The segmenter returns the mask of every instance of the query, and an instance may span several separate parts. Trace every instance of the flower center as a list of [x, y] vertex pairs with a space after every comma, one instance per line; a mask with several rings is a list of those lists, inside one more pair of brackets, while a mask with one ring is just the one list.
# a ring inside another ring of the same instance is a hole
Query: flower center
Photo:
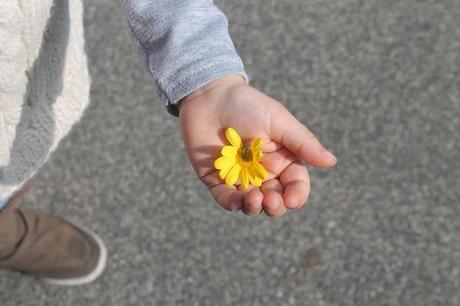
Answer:
[[240, 154], [241, 159], [247, 162], [248, 162], [252, 161], [253, 157], [252, 151], [251, 150], [249, 146], [249, 145], [244, 144], [242, 148], [241, 147], [239, 156]]

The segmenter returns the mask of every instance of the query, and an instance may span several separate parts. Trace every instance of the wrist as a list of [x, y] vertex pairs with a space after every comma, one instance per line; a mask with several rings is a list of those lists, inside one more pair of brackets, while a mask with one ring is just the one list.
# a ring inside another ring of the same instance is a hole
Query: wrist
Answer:
[[178, 103], [178, 108], [180, 112], [182, 106], [185, 102], [189, 101], [194, 100], [199, 97], [202, 97], [218, 88], [228, 88], [237, 85], [247, 84], [246, 80], [242, 75], [238, 75], [234, 74], [235, 75], [229, 75], [221, 77], [206, 84], [202, 86], [183, 98]]

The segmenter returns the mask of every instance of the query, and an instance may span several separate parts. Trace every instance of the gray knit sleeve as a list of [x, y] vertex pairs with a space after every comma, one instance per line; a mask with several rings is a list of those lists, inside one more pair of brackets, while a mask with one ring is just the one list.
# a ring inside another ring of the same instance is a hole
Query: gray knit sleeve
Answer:
[[242, 76], [249, 82], [249, 78], [244, 69], [243, 63], [236, 51], [228, 32], [228, 22], [226, 16], [214, 4], [212, 0], [120, 0], [122, 8], [127, 18], [129, 30], [145, 62], [145, 66], [152, 75], [158, 87], [161, 99], [170, 113], [177, 116], [177, 104], [182, 98], [204, 85], [225, 75], [232, 74], [238, 74]]

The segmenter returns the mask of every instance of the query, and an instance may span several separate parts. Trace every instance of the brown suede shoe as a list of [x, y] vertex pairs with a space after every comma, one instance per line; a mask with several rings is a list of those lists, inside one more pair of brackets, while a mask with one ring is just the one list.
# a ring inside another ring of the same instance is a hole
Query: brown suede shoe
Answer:
[[21, 211], [15, 207], [22, 198], [23, 191], [14, 196], [0, 213], [0, 268], [17, 270], [41, 277], [46, 281], [58, 285], [81, 285], [94, 281], [103, 271], [105, 267], [107, 256], [106, 248], [102, 240], [92, 231], [60, 218], [48, 215]]

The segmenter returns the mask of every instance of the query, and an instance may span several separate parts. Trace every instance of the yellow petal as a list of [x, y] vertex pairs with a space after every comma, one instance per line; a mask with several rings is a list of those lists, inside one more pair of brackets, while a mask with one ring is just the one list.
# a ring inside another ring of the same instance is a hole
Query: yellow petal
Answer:
[[237, 154], [238, 148], [233, 146], [224, 146], [221, 151], [221, 154], [224, 156], [232, 157], [234, 158]]
[[263, 154], [261, 150], [254, 152], [253, 153], [253, 161], [254, 161], [258, 162], [263, 156]]
[[255, 186], [256, 186], [256, 182], [254, 178], [255, 178], [251, 173], [249, 169], [248, 170], [248, 179], [251, 184]]
[[240, 179], [243, 190], [244, 189], [248, 188], [249, 184], [249, 176], [247, 167], [243, 167], [240, 174]]
[[263, 144], [263, 140], [262, 138], [258, 138], [254, 140], [251, 143], [251, 149], [254, 155], [254, 153], [261, 150]]
[[236, 163], [236, 159], [234, 158], [229, 157], [225, 156], [221, 156], [221, 157], [215, 160], [214, 165], [215, 168], [218, 169], [230, 168]]
[[248, 177], [251, 184], [257, 187], [260, 187], [262, 183], [262, 180], [257, 177], [254, 173], [254, 171], [250, 168], [248, 168]]
[[268, 177], [268, 173], [267, 171], [259, 162], [255, 161], [250, 164], [251, 169], [255, 175], [257, 177], [263, 180], [267, 178]]
[[232, 128], [227, 128], [225, 132], [225, 135], [228, 140], [232, 145], [233, 146], [238, 148], [241, 146], [242, 142], [242, 141], [238, 133]]
[[241, 167], [237, 162], [231, 169], [227, 175], [225, 179], [225, 184], [230, 185], [234, 185], [238, 179], [239, 175], [240, 175]]
[[219, 172], [219, 177], [223, 180], [225, 180], [226, 177], [232, 167], [228, 167], [226, 168], [222, 168]]

